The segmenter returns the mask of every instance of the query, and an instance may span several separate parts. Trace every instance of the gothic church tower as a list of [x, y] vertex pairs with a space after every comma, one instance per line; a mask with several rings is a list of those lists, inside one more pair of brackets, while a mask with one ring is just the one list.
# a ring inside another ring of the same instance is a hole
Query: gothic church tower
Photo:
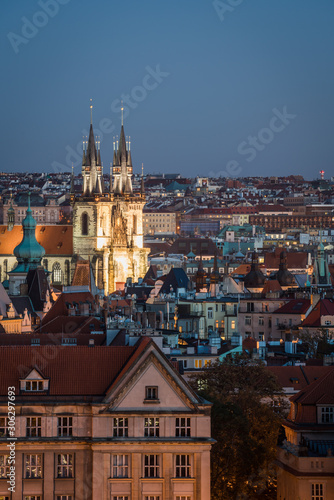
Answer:
[[123, 288], [126, 278], [131, 277], [135, 281], [144, 276], [147, 270], [147, 258], [149, 250], [143, 248], [143, 219], [142, 214], [145, 203], [145, 195], [143, 182], [139, 193], [133, 193], [132, 182], [132, 175], [133, 171], [130, 148], [125, 139], [124, 128], [122, 124], [118, 149], [114, 148], [112, 175], [110, 179], [110, 191], [106, 192], [103, 181], [103, 173], [100, 154], [99, 142], [95, 143], [92, 123], [91, 122], [88, 144], [84, 147], [82, 165], [82, 191], [78, 196], [74, 192], [73, 182], [71, 189], [71, 198], [73, 206], [73, 253], [79, 257], [90, 260], [92, 264], [97, 286], [107, 295], [118, 289]]

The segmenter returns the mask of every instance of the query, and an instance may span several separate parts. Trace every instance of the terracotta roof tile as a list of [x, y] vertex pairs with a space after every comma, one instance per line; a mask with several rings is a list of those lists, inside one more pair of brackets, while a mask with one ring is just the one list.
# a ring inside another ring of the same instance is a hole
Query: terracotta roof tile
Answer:
[[7, 394], [8, 386], [16, 386], [17, 396], [19, 392], [19, 379], [25, 377], [35, 365], [50, 381], [49, 394], [44, 397], [67, 396], [103, 396], [111, 385], [116, 382], [124, 371], [128, 370], [132, 363], [144, 350], [151, 339], [144, 339], [144, 343], [140, 341], [133, 347], [94, 347], [32, 346], [0, 346], [0, 394], [3, 396]]
[[[35, 232], [38, 243], [45, 249], [46, 255], [73, 255], [73, 227], [70, 225], [56, 225], [42, 226], [38, 225]], [[23, 230], [21, 225], [14, 226], [12, 230], [8, 231], [7, 226], [1, 224], [0, 229], [0, 254], [5, 255], [13, 255], [14, 248], [21, 242], [23, 235]]]

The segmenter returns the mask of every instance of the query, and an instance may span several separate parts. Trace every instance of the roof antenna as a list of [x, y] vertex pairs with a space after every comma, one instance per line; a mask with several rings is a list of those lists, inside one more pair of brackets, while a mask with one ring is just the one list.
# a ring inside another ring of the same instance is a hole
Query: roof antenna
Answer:
[[124, 110], [123, 103], [123, 99], [121, 102], [121, 124], [123, 127], [123, 122], [124, 120], [123, 121], [124, 117], [123, 114]]
[[92, 110], [93, 108], [92, 99], [90, 99], [90, 122], [92, 126]]

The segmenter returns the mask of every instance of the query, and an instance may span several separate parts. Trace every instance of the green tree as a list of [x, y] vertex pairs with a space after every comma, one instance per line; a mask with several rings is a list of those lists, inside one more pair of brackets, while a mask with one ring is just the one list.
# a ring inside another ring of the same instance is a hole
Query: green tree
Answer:
[[211, 500], [254, 499], [276, 499], [275, 465], [276, 447], [282, 418], [286, 409], [281, 389], [274, 375], [261, 364], [249, 364], [249, 360], [243, 357], [230, 359], [222, 363], [218, 362], [193, 378], [192, 385], [201, 396], [213, 403], [211, 416], [212, 426], [212, 436], [216, 441], [212, 448], [211, 461]]
[[315, 330], [302, 329], [299, 335], [299, 339], [303, 342], [307, 356], [310, 358], [318, 358], [322, 359], [326, 355], [328, 355], [334, 352], [333, 333], [328, 331], [330, 330], [324, 327], [320, 327]]

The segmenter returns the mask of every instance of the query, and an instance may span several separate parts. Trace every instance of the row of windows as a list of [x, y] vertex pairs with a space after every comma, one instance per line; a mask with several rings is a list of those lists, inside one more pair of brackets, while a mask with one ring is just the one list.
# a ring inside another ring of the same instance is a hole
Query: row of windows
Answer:
[[[43, 478], [43, 454], [26, 454], [24, 458], [24, 479], [39, 479]], [[143, 477], [148, 478], [158, 478], [163, 476], [162, 461], [162, 454], [144, 454], [142, 462], [143, 464]], [[57, 454], [55, 458], [55, 478], [74, 478], [74, 454]], [[112, 456], [111, 467], [111, 473], [113, 478], [127, 478], [131, 477], [131, 470], [130, 455], [126, 454], [118, 454]], [[192, 456], [187, 454], [176, 454], [174, 458], [174, 473], [176, 478], [188, 478], [192, 477]], [[0, 454], [0, 479], [6, 479], [10, 474], [10, 466], [11, 464], [10, 455]]]
[[[43, 454], [26, 454], [24, 460], [24, 478], [28, 479], [41, 478], [43, 477]], [[55, 475], [56, 478], [74, 478], [74, 454], [56, 454]], [[11, 460], [9, 455], [0, 455], [0, 480], [9, 477]]]
[[[23, 498], [23, 500], [42, 500], [42, 496], [40, 495], [24, 495]], [[55, 500], [74, 500], [74, 496], [70, 495], [56, 495], [55, 498]], [[0, 494], [0, 500], [10, 500], [10, 497], [8, 496], [1, 496]]]
[[[36, 438], [42, 436], [42, 417], [26, 417], [26, 437]], [[57, 417], [57, 437], [71, 437], [73, 434], [73, 417]], [[160, 437], [160, 419], [157, 417], [144, 417], [144, 437]], [[177, 417], [175, 420], [175, 437], [191, 437], [191, 432], [190, 417]], [[128, 418], [118, 417], [113, 419], [113, 437], [128, 437]], [[9, 436], [8, 417], [0, 417], [0, 437]]]
[[[162, 497], [159, 495], [144, 495], [142, 500], [162, 500]], [[56, 495], [55, 498], [57, 500], [74, 500], [74, 496], [72, 495]], [[42, 496], [40, 495], [26, 495], [22, 498], [25, 500], [42, 500]], [[130, 496], [126, 495], [114, 495], [110, 498], [113, 500], [130, 500]], [[187, 495], [180, 495], [182, 496], [177, 496], [176, 495], [175, 500], [191, 500], [191, 497]], [[10, 500], [10, 496], [1, 496], [0, 494], [0, 500]]]

